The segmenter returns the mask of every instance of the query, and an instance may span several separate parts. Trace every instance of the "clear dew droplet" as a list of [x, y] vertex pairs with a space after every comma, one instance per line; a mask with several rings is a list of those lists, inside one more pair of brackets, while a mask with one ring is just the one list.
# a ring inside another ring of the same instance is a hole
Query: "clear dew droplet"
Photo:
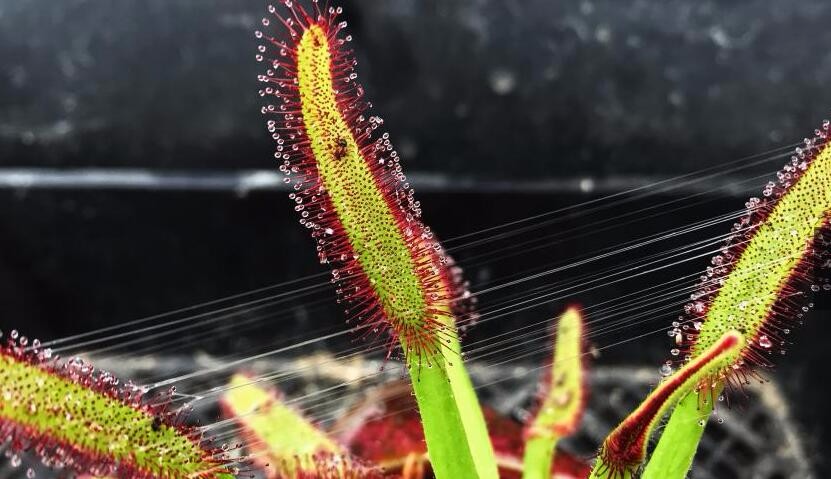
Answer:
[[665, 363], [660, 367], [659, 372], [661, 376], [666, 377], [672, 374], [673, 370], [671, 366], [670, 365]]
[[763, 348], [768, 349], [772, 346], [772, 342], [766, 335], [762, 335], [759, 339], [758, 342], [759, 346]]

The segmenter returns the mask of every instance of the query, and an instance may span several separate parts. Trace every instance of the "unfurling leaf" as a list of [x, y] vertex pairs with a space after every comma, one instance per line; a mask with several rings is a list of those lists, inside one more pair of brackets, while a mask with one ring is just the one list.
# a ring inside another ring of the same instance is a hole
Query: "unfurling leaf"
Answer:
[[550, 477], [551, 465], [557, 441], [574, 433], [579, 426], [585, 407], [587, 393], [584, 343], [585, 327], [581, 311], [576, 307], [571, 307], [560, 316], [556, 329], [553, 360], [544, 377], [538, 410], [526, 429], [526, 439], [523, 472], [524, 479], [540, 479]]
[[668, 410], [673, 407], [688, 394], [700, 391], [709, 391], [723, 380], [727, 370], [735, 361], [745, 346], [744, 337], [738, 331], [728, 331], [714, 344], [671, 376], [667, 378], [614, 430], [608, 436], [601, 447], [599, 456], [592, 473], [592, 478], [611, 478], [630, 479], [646, 459], [648, 442], [658, 423]]

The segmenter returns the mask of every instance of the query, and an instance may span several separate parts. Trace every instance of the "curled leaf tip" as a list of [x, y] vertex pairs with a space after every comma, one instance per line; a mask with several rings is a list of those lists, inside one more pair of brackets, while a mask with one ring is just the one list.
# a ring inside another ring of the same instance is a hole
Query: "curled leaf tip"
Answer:
[[729, 369], [746, 345], [743, 335], [737, 331], [728, 331], [715, 343], [657, 386], [635, 411], [630, 414], [603, 442], [592, 478], [625, 478], [632, 477], [646, 459], [648, 442], [660, 419], [685, 396], [691, 392], [711, 389], [721, 382]]

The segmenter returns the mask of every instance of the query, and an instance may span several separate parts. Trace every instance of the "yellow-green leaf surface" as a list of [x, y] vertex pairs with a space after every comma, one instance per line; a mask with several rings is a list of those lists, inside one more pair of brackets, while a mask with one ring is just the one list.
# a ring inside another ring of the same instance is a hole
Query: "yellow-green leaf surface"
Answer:
[[347, 460], [345, 450], [297, 412], [279, 400], [274, 391], [263, 388], [246, 375], [236, 374], [231, 378], [227, 392], [222, 396], [221, 403], [226, 415], [235, 419], [241, 426], [253, 459], [257, 463], [263, 465], [272, 477], [282, 477], [291, 479], [302, 473], [316, 470], [321, 457], [343, 457]]
[[287, 27], [283, 41], [257, 32], [257, 37], [269, 40], [259, 51], [274, 53], [261, 80], [270, 84], [261, 94], [279, 97], [281, 105], [265, 105], [264, 112], [278, 116], [267, 124], [277, 143], [277, 157], [283, 161], [281, 168], [296, 191], [291, 195], [301, 216], [301, 223], [312, 230], [322, 262], [333, 264], [333, 277], [342, 301], [367, 335], [383, 335], [390, 349], [397, 341], [406, 357], [423, 424], [433, 470], [439, 479], [477, 478], [490, 479], [497, 477], [496, 463], [479, 403], [461, 359], [455, 316], [460, 299], [443, 253], [429, 229], [420, 222], [420, 205], [414, 199], [387, 134], [374, 139], [372, 133], [381, 121], [372, 115], [367, 119], [362, 87], [357, 84], [353, 57], [345, 45], [352, 37], [339, 35], [346, 24], [338, 20], [339, 7], [307, 12], [297, 2], [286, 2], [282, 18], [272, 7], [273, 16], [262, 21], [267, 27], [273, 21]]
[[67, 470], [79, 473], [104, 470], [116, 473], [122, 478], [155, 476], [171, 478], [192, 478], [225, 477], [226, 468], [214, 450], [203, 448], [198, 431], [187, 427], [171, 425], [162, 406], [141, 404], [139, 393], [116, 385], [115, 378], [104, 373], [93, 373], [90, 365], [78, 360], [71, 360], [65, 365], [38, 361], [34, 352], [22, 352], [23, 348], [10, 347], [0, 354], [0, 426], [2, 434], [13, 436], [22, 444], [30, 444], [32, 449], [51, 462], [61, 462]]
[[523, 479], [541, 479], [550, 477], [551, 465], [557, 441], [561, 438], [572, 434], [579, 426], [585, 406], [586, 388], [586, 373], [583, 360], [584, 328], [582, 315], [578, 307], [571, 307], [560, 316], [557, 324], [552, 365], [548, 371], [549, 377], [544, 379], [543, 394], [538, 412], [531, 422], [526, 432], [527, 441], [525, 447]]
[[[747, 336], [748, 344], [733, 366], [744, 374], [752, 374], [755, 366], [768, 366], [772, 364], [769, 358], [776, 351], [783, 352], [783, 334], [787, 334], [790, 323], [803, 314], [801, 308], [792, 302], [804, 297], [807, 281], [814, 273], [811, 269], [818, 266], [817, 258], [827, 258], [827, 245], [818, 243], [819, 232], [827, 227], [831, 209], [831, 149], [828, 144], [829, 123], [825, 122], [814, 139], [806, 139], [804, 148], [798, 148], [790, 163], [778, 174], [779, 184], [770, 182], [763, 193], [764, 199], [751, 199], [747, 225], [735, 231], [740, 241], [725, 248], [725, 254], [715, 257], [712, 263], [718, 266], [729, 257], [729, 267], [722, 276], [709, 280], [710, 285], [705, 284], [702, 298], [690, 308], [701, 313], [694, 320], [697, 327], [688, 351], [693, 360], [702, 354], [726, 330], [737, 329]], [[655, 479], [684, 478], [691, 464], [704, 428], [697, 426], [697, 418], [711, 410], [712, 405], [690, 399], [674, 410], [645, 471], [646, 476]], [[725, 384], [718, 384], [713, 387], [721, 391]]]

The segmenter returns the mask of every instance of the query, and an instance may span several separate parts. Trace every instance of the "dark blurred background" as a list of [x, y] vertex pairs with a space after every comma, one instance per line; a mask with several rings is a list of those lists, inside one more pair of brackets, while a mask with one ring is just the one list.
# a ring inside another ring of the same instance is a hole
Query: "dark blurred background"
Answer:
[[[424, 207], [426, 220], [443, 238], [452, 238], [511, 221], [616, 194], [600, 211], [584, 205], [544, 218], [557, 220], [523, 234], [453, 251], [476, 289], [593, 254], [597, 251], [736, 210], [785, 162], [780, 158], [735, 171], [736, 160], [795, 144], [818, 127], [831, 106], [831, 56], [823, 46], [831, 44], [831, 5], [821, 0], [755, 0], [455, 1], [355, 0], [341, 2], [359, 61], [360, 79], [393, 138]], [[62, 337], [325, 271], [315, 260], [313, 243], [299, 224], [274, 169], [272, 143], [260, 117], [254, 32], [265, 10], [265, 2], [230, 0], [1, 0], [0, 5], [0, 301], [4, 306], [2, 330], [18, 327], [44, 339]], [[831, 471], [824, 457], [831, 441], [831, 416], [824, 400], [831, 353], [824, 343], [831, 333], [825, 299], [820, 296], [776, 373], [821, 477]], [[565, 291], [542, 306], [488, 321], [470, 333], [472, 342], [550, 317], [572, 299], [591, 306], [702, 270], [708, 260], [702, 257], [633, 281]], [[342, 316], [332, 300], [310, 314], [302, 300], [288, 306], [289, 319], [245, 331], [228, 322], [185, 344], [189, 348], [217, 353], [256, 351], [270, 335], [297, 335], [313, 327], [341, 324]], [[661, 364], [671, 346], [664, 331], [682, 308], [663, 309], [595, 340], [601, 352], [600, 364]], [[548, 276], [534, 286], [596, 274], [644, 256], [727, 232], [729, 220], [677, 240]], [[626, 191], [702, 170], [715, 174], [705, 180], [644, 197]], [[482, 296], [483, 309], [495, 308], [528, 285]], [[522, 244], [535, 241], [532, 254]]]

